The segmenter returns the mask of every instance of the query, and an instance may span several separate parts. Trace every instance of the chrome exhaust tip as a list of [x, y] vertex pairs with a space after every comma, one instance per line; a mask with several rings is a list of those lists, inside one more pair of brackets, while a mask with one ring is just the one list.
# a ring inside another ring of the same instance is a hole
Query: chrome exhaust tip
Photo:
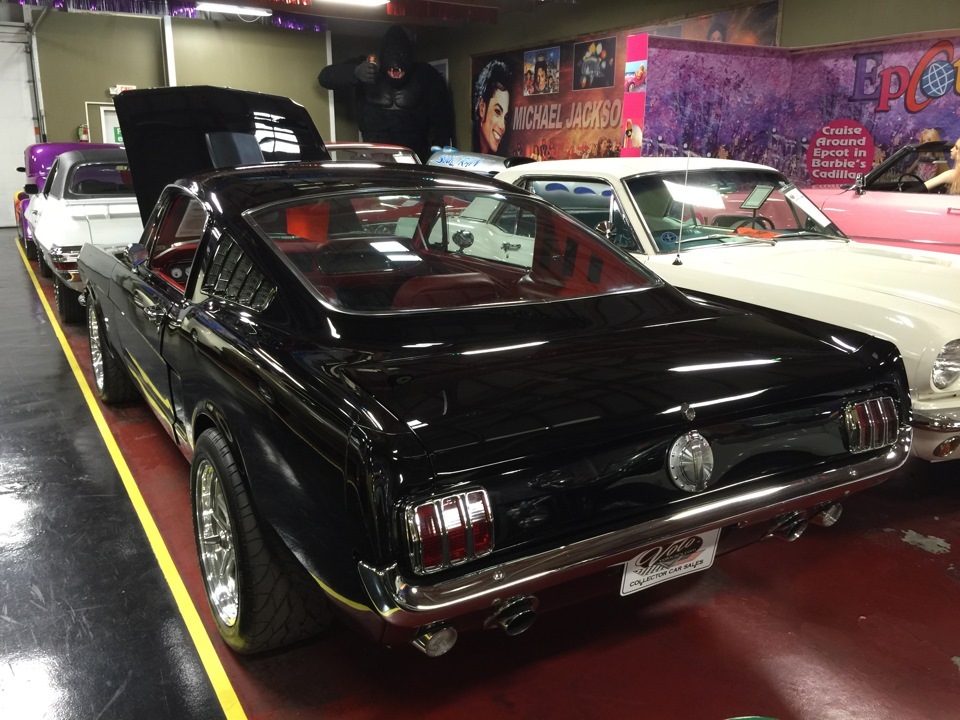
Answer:
[[484, 626], [487, 630], [497, 626], [509, 636], [519, 635], [529, 629], [537, 618], [536, 609], [538, 602], [534, 596], [520, 596], [502, 602], [497, 608], [493, 615], [485, 621]]
[[805, 531], [809, 525], [804, 512], [794, 512], [786, 515], [780, 518], [777, 523], [768, 534], [788, 542], [792, 542], [798, 539]]
[[810, 519], [811, 523], [824, 527], [831, 527], [838, 521], [841, 516], [843, 508], [839, 502], [834, 502], [820, 507], [818, 511]]
[[456, 643], [458, 636], [456, 629], [448, 625], [440, 625], [426, 628], [410, 643], [415, 647], [429, 657], [438, 657], [448, 652]]

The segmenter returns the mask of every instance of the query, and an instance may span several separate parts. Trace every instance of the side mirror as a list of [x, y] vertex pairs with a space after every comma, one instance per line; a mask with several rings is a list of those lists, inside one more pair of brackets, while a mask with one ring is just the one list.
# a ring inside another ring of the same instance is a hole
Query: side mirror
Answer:
[[134, 267], [141, 265], [148, 259], [148, 254], [146, 249], [141, 243], [133, 243], [126, 248], [126, 253], [127, 261]]
[[24, 185], [24, 192], [31, 195], [37, 195], [41, 192], [39, 186], [35, 183], [29, 183]]
[[21, 166], [16, 168], [16, 171], [19, 172], [25, 173], [26, 171], [25, 167], [24, 167]]
[[858, 173], [856, 176], [854, 186], [853, 188], [856, 194], [860, 195], [864, 194], [865, 190], [864, 186], [865, 182], [865, 177], [863, 173]]
[[457, 230], [452, 237], [453, 243], [462, 251], [472, 246], [474, 239], [472, 232], [464, 230]]

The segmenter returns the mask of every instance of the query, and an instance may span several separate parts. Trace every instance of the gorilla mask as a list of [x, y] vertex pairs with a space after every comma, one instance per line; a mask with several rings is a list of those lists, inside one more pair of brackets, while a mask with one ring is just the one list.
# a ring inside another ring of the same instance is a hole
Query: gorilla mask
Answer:
[[402, 27], [395, 25], [389, 28], [385, 34], [382, 43], [380, 61], [382, 70], [386, 75], [391, 84], [402, 85], [407, 82], [409, 73], [415, 61], [415, 57], [413, 45]]

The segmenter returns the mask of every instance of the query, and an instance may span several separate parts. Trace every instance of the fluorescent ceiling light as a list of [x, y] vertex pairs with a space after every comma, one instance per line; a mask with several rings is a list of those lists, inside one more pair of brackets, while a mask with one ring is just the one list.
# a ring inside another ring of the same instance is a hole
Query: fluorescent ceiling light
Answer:
[[370, 7], [382, 6], [388, 4], [389, 0], [316, 0], [317, 2], [343, 4]]
[[233, 13], [251, 16], [264, 17], [272, 15], [272, 10], [255, 7], [244, 6], [225, 4], [213, 2], [198, 2], [196, 5], [196, 10], [205, 12], [228, 13]]

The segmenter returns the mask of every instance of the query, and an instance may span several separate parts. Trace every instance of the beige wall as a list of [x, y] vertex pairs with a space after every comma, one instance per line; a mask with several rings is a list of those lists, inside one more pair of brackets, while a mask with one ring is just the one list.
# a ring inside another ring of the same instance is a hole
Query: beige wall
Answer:
[[786, 47], [801, 47], [840, 43], [907, 34], [960, 29], [960, 2], [956, 0], [914, 0], [908, 3], [898, 0], [782, 0], [781, 44]]
[[[77, 141], [77, 127], [85, 122], [85, 103], [112, 103], [109, 87], [119, 84], [151, 87], [163, 84], [163, 64], [161, 52], [161, 24], [159, 18], [97, 14], [51, 12], [46, 14], [37, 29], [37, 43], [42, 91], [48, 141]], [[91, 140], [100, 140], [99, 111], [95, 105], [90, 107]]]
[[[84, 102], [110, 102], [108, 88], [119, 83], [147, 87], [164, 84], [160, 19], [155, 17], [52, 12], [46, 14], [37, 31], [41, 80], [49, 140], [74, 140], [77, 126], [84, 122]], [[174, 18], [172, 24], [178, 84], [214, 84], [286, 95], [305, 105], [324, 137], [331, 138], [328, 94], [315, 80], [320, 69], [327, 63], [324, 33], [287, 31], [262, 25]], [[471, 55], [530, 46], [546, 41], [564, 40], [590, 33], [638, 27], [753, 3], [724, 0], [591, 0], [575, 4], [531, 4], [529, 11], [503, 15], [497, 25], [467, 29], [452, 27], [419, 27], [415, 33], [419, 57], [424, 60], [449, 59], [450, 89], [457, 118], [457, 136], [461, 146], [470, 138]], [[818, 45], [911, 33], [960, 28], [959, 0], [915, 0], [907, 10], [901, 0], [782, 0], [781, 43], [785, 48]], [[385, 23], [368, 23], [369, 35], [333, 33], [333, 57], [337, 60], [378, 50]], [[356, 139], [350, 95], [336, 99], [336, 138]], [[94, 106], [91, 115], [93, 139], [99, 138], [98, 115]]]
[[175, 18], [172, 23], [177, 85], [218, 85], [285, 96], [305, 106], [324, 138], [329, 136], [329, 107], [327, 91], [318, 85], [317, 75], [326, 62], [325, 33], [301, 32], [250, 23], [204, 21]]
[[[112, 103], [108, 88], [120, 84], [145, 88], [165, 85], [161, 20], [157, 17], [48, 12], [37, 28], [38, 59], [48, 141], [76, 141], [78, 126], [85, 122], [85, 103]], [[177, 85], [199, 84], [220, 85], [287, 96], [304, 105], [325, 138], [330, 132], [328, 95], [315, 78], [326, 62], [325, 34], [312, 32], [296, 32], [262, 25], [173, 18], [171, 25]], [[90, 104], [91, 140], [101, 139], [98, 106]]]

